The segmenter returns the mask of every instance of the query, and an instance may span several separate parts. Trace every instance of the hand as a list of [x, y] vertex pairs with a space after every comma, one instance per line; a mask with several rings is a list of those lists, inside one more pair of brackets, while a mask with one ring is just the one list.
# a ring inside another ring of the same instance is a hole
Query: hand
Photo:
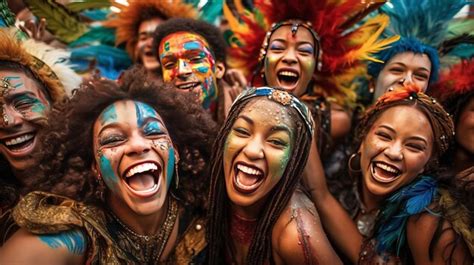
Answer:
[[32, 19], [27, 20], [24, 22], [24, 26], [20, 25], [20, 29], [28, 35], [29, 37], [34, 39], [38, 41], [44, 41], [45, 36], [46, 20], [45, 18], [41, 18], [39, 22], [37, 23]]
[[241, 71], [237, 69], [227, 69], [226, 73], [225, 74], [225, 79], [228, 84], [232, 87], [232, 89], [238, 90], [240, 87], [240, 91], [239, 94], [247, 85], [247, 81], [242, 71]]
[[457, 187], [463, 190], [470, 191], [474, 191], [474, 166], [472, 166], [462, 171], [455, 176], [455, 182]]

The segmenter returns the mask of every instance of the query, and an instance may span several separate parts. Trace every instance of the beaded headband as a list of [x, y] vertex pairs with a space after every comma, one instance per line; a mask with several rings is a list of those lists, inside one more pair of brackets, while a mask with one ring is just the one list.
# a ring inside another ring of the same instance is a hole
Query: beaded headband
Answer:
[[284, 106], [288, 106], [293, 108], [297, 111], [300, 116], [304, 121], [306, 126], [311, 133], [311, 136], [314, 132], [314, 124], [311, 113], [305, 104], [292, 95], [286, 91], [277, 88], [265, 87], [251, 87], [240, 94], [235, 100], [232, 105], [232, 107], [238, 102], [244, 101], [254, 97], [265, 96], [274, 101], [279, 103]]

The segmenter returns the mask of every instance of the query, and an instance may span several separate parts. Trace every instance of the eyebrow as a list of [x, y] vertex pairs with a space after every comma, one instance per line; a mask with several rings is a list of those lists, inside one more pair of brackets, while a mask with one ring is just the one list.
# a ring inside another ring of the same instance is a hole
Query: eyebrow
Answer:
[[[405, 67], [407, 67], [407, 65], [403, 63], [399, 62], [395, 62], [390, 64], [391, 65], [397, 65]], [[423, 70], [429, 72], [431, 72], [428, 68], [424, 67], [418, 67], [417, 69]]]
[[[301, 41], [297, 42], [297, 45], [306, 44], [310, 44], [308, 45], [314, 46], [314, 44], [310, 42], [306, 41]], [[277, 39], [272, 40], [272, 42], [274, 41], [278, 41], [282, 42], [287, 43], [287, 40], [285, 39], [279, 38], [275, 38]]]
[[19, 97], [27, 95], [30, 96], [37, 98], [39, 97], [34, 93], [31, 91], [25, 91], [17, 92], [14, 90], [12, 90], [4, 97], [11, 100], [16, 99]]
[[[407, 139], [409, 139], [422, 141], [423, 142], [427, 145], [428, 145], [428, 141], [424, 138], [419, 136], [412, 136]], [[396, 131], [392, 128], [386, 125], [380, 125], [380, 127], [384, 128], [391, 131], [391, 132], [396, 133]]]
[[[271, 132], [275, 132], [282, 131], [286, 132], [290, 135], [292, 135], [292, 133], [290, 129], [286, 126], [282, 125], [276, 125], [271, 128]], [[250, 118], [249, 117], [242, 114], [243, 115], [238, 116], [238, 118], [241, 118], [251, 125], [255, 125], [255, 122]]]

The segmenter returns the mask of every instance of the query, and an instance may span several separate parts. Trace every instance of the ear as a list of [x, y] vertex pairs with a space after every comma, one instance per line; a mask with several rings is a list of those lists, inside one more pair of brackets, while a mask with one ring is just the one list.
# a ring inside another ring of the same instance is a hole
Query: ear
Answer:
[[224, 63], [222, 62], [216, 62], [215, 66], [216, 68], [215, 73], [216, 79], [222, 79], [225, 73], [226, 68]]
[[95, 160], [94, 158], [94, 160], [91, 164], [91, 171], [95, 174], [96, 178], [100, 178], [100, 172], [98, 168], [98, 166]]
[[179, 151], [177, 147], [176, 148], [175, 144], [173, 144], [174, 152], [175, 159], [175, 163], [178, 163], [180, 159]]

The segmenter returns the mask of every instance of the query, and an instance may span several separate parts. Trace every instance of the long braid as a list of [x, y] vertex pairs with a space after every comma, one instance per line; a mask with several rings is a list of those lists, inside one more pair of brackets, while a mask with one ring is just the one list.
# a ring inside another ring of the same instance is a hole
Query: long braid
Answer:
[[[269, 196], [273, 200], [268, 200], [265, 204], [250, 244], [249, 252], [246, 261], [247, 264], [262, 264], [271, 257], [271, 236], [273, 227], [278, 218], [286, 206], [298, 184], [308, 156], [311, 138], [311, 134], [294, 109], [288, 108], [291, 116], [296, 117], [295, 122], [295, 133], [296, 137], [291, 157], [280, 181], [274, 188]], [[236, 104], [231, 110], [225, 124], [219, 133], [214, 146], [212, 158], [213, 164], [211, 168], [211, 190], [209, 196], [209, 222], [208, 235], [209, 249], [208, 264], [221, 264], [224, 260], [225, 254], [231, 247], [229, 235], [229, 199], [225, 187], [223, 175], [223, 157], [225, 142], [228, 135], [238, 115], [249, 101], [236, 102]], [[224, 246], [221, 242], [225, 242]]]

